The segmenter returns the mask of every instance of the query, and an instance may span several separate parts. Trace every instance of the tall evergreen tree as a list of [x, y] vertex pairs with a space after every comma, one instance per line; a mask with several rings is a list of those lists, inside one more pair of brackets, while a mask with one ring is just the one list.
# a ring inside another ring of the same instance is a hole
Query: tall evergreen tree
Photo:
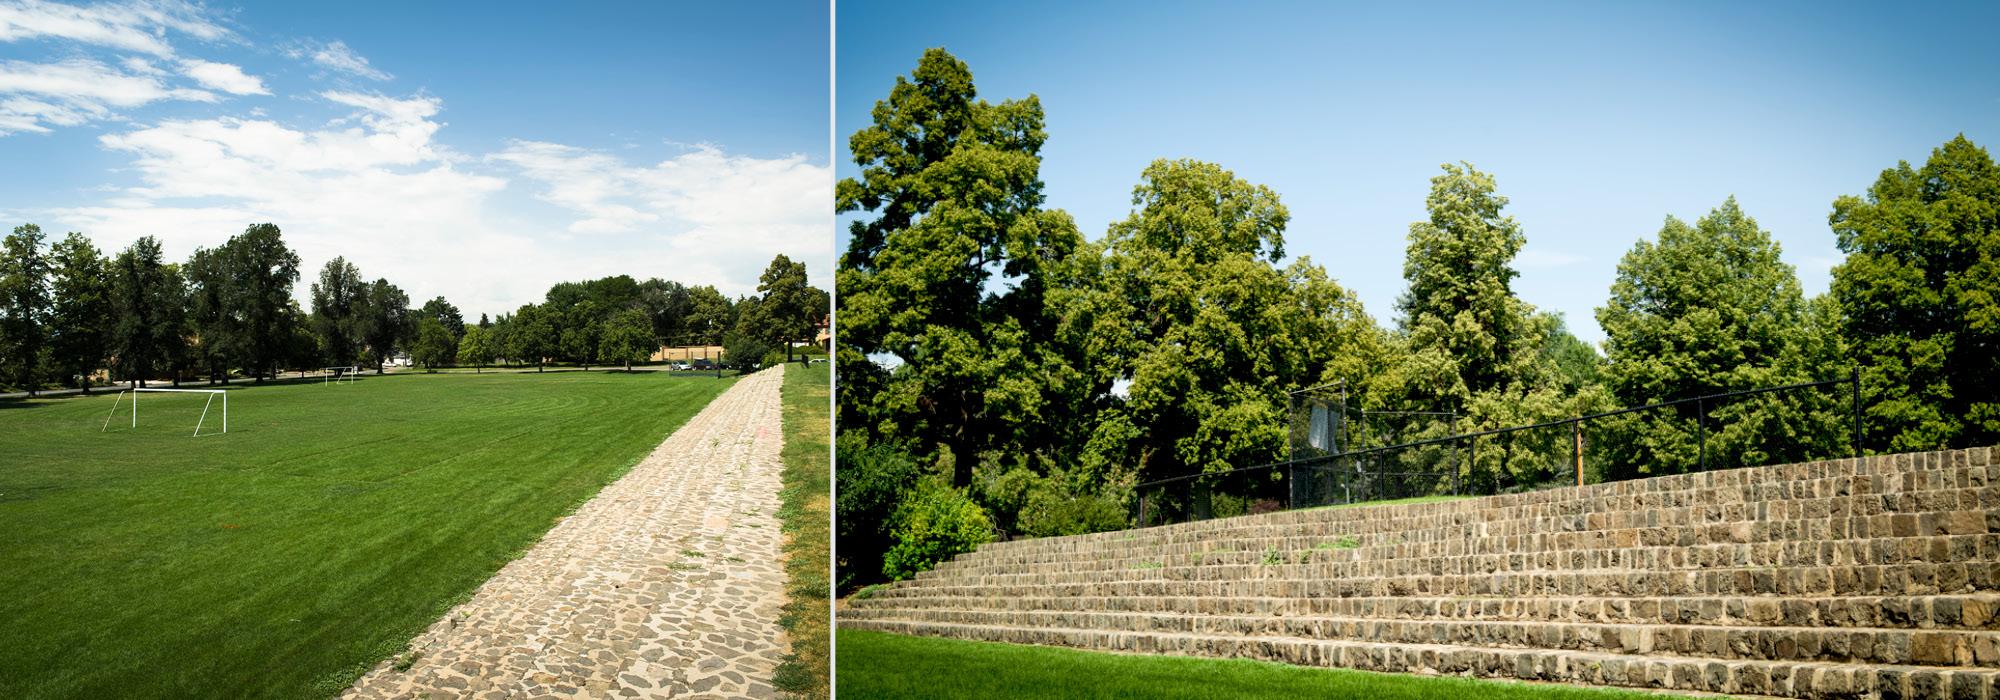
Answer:
[[52, 357], [66, 384], [72, 382], [88, 394], [92, 377], [107, 361], [114, 323], [109, 265], [103, 254], [81, 233], [73, 232], [52, 247], [51, 257], [53, 272]]
[[2000, 334], [2000, 230], [2000, 171], [1986, 150], [1960, 135], [1934, 150], [1921, 169], [1904, 162], [1882, 172], [1864, 196], [1843, 196], [1835, 200], [1829, 222], [1847, 259], [1834, 269], [1830, 291], [1845, 316], [1843, 332], [1860, 368], [1866, 407], [1865, 446], [1871, 450], [1906, 451], [1991, 444], [2000, 436]]

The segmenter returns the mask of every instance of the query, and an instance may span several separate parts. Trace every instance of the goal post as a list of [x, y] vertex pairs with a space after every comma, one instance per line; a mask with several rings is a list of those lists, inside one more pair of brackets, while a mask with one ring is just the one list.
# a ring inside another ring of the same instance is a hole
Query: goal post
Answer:
[[352, 384], [359, 373], [359, 366], [333, 366], [323, 368], [323, 386], [330, 383], [337, 384], [344, 380], [347, 384]]
[[143, 393], [166, 393], [209, 394], [191, 438], [200, 436], [206, 417], [214, 405], [216, 396], [221, 395], [221, 433], [226, 434], [228, 425], [227, 420], [227, 390], [218, 389], [133, 388], [120, 391], [114, 399], [114, 403], [107, 415], [101, 428], [100, 432], [108, 431], [108, 425], [121, 403], [128, 403], [125, 398], [130, 394], [129, 407], [132, 428], [137, 428], [139, 395]]

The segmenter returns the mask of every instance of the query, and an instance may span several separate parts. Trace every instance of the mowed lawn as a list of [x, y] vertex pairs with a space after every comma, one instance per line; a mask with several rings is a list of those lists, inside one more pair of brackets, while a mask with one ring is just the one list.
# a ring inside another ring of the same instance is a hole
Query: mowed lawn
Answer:
[[918, 637], [858, 630], [837, 631], [837, 696], [843, 700], [910, 700], [978, 697], [994, 700], [1061, 698], [1081, 700], [1166, 699], [1205, 700], [1222, 698], [1256, 700], [1297, 700], [1304, 698], [1394, 700], [1660, 700], [1658, 694], [1549, 685], [1401, 675], [1303, 667], [1248, 660], [1115, 654], [1055, 648]]
[[568, 513], [620, 475], [735, 380], [662, 373], [565, 372], [542, 374], [368, 376], [351, 385], [297, 384], [231, 388], [228, 433], [190, 438], [204, 396], [146, 394], [135, 431], [122, 407], [109, 432], [99, 433], [112, 397], [0, 403], [0, 698], [83, 697], [311, 697], [332, 695], [377, 661], [390, 656]]

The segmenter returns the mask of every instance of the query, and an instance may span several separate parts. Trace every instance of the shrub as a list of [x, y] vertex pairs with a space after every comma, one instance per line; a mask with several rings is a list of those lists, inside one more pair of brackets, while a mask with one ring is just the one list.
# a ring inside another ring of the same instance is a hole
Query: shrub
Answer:
[[1127, 526], [1127, 511], [1118, 500], [1101, 494], [1069, 494], [1047, 482], [1043, 482], [1029, 492], [1026, 503], [1019, 515], [1019, 526], [1026, 535], [1037, 537], [1083, 534], [1121, 529]]
[[840, 435], [836, 451], [836, 470], [837, 580], [843, 589], [873, 580], [881, 575], [883, 557], [890, 545], [890, 522], [897, 506], [918, 481], [921, 471], [916, 459], [890, 445], [870, 445], [855, 432]]
[[969, 552], [992, 539], [992, 524], [986, 513], [960, 490], [927, 481], [909, 495], [898, 507], [892, 519], [892, 536], [895, 542], [884, 556], [883, 574], [900, 581], [932, 568], [939, 562], [961, 553]]

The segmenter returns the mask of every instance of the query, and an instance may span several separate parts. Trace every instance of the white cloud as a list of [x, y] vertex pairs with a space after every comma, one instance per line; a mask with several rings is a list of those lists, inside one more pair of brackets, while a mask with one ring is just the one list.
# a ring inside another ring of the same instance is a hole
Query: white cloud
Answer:
[[[297, 128], [265, 119], [234, 118], [170, 121], [99, 138], [105, 148], [128, 155], [140, 182], [97, 204], [51, 211], [55, 229], [87, 231], [104, 249], [120, 249], [144, 234], [161, 236], [172, 258], [183, 258], [197, 246], [214, 245], [255, 222], [275, 222], [304, 261], [300, 290], [334, 256], [347, 256], [370, 278], [383, 277], [403, 287], [416, 300], [443, 294], [471, 314], [503, 312], [539, 299], [554, 282], [620, 274], [716, 285], [728, 294], [752, 293], [761, 268], [778, 252], [806, 259], [819, 285], [829, 284], [832, 173], [795, 157], [767, 160], [728, 155], [709, 147], [648, 167], [632, 167], [600, 154], [557, 144], [520, 142], [487, 159], [460, 157], [434, 141], [443, 104], [435, 98], [328, 91], [320, 98], [355, 112], [316, 128]], [[502, 175], [465, 170], [464, 164], [501, 163], [526, 175], [544, 199], [568, 211], [591, 207], [604, 232], [575, 238], [523, 217]], [[604, 170], [604, 178], [566, 189], [553, 180], [588, 175], [590, 167]]]
[[343, 73], [378, 81], [390, 80], [394, 76], [372, 66], [367, 59], [356, 53], [342, 41], [337, 40], [323, 45], [302, 48], [289, 52], [293, 58], [308, 58], [316, 64]]
[[182, 62], [181, 66], [185, 74], [205, 87], [237, 95], [267, 95], [271, 94], [259, 78], [247, 74], [237, 65], [215, 62], [198, 59], [190, 59]]
[[649, 167], [629, 165], [614, 155], [552, 143], [518, 141], [488, 159], [512, 165], [542, 188], [537, 198], [578, 214], [567, 228], [582, 245], [629, 245], [633, 259], [662, 267], [701, 265], [698, 273], [723, 278], [717, 285], [732, 293], [750, 293], [758, 273], [778, 252], [806, 261], [816, 283], [824, 285], [830, 281], [833, 179], [830, 168], [809, 164], [802, 155], [768, 159], [731, 155], [707, 144]]
[[205, 41], [213, 41], [231, 35], [229, 30], [212, 20], [200, 6], [176, 0], [141, 1], [80, 6], [33, 0], [0, 0], [0, 43], [35, 38], [65, 39], [88, 44], [164, 57], [173, 56], [174, 50], [165, 38], [170, 29]]
[[162, 100], [212, 102], [217, 99], [213, 93], [194, 89], [168, 87], [155, 76], [133, 74], [91, 59], [73, 58], [55, 63], [36, 63], [21, 61], [0, 61], [0, 135], [21, 131], [46, 132], [49, 125], [70, 126], [114, 117], [114, 108], [131, 108]]

